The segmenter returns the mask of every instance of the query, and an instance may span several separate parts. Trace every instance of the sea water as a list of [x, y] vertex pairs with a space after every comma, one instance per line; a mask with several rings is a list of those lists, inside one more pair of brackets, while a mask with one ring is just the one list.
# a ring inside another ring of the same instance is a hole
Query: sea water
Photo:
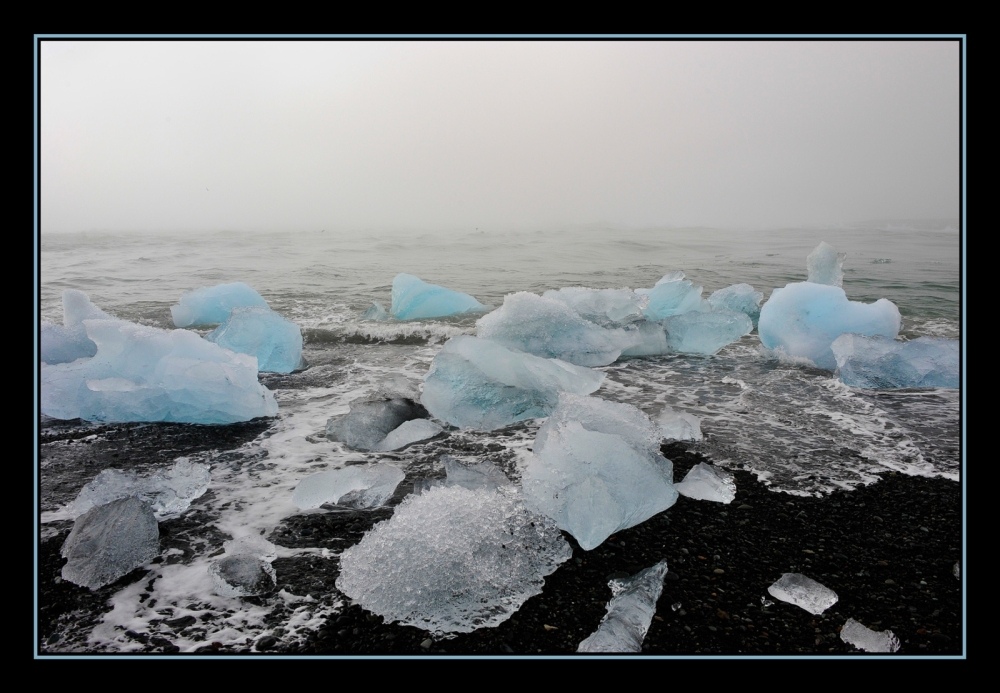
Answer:
[[[849, 299], [867, 303], [886, 297], [901, 310], [901, 337], [961, 338], [962, 239], [957, 223], [892, 221], [832, 227], [728, 231], [700, 228], [629, 229], [593, 227], [537, 230], [403, 233], [377, 230], [252, 233], [82, 233], [42, 236], [39, 240], [38, 318], [62, 324], [62, 290], [78, 289], [110, 315], [145, 325], [174, 329], [170, 309], [185, 292], [222, 283], [245, 282], [262, 295], [272, 309], [302, 328], [305, 371], [261, 376], [279, 403], [279, 413], [256, 439], [233, 450], [211, 450], [195, 461], [212, 465], [211, 492], [201, 504], [214, 529], [227, 539], [263, 535], [300, 510], [293, 501], [293, 490], [305, 476], [351, 464], [390, 461], [412, 475], [442, 472], [444, 447], [438, 437], [389, 454], [355, 452], [324, 436], [327, 419], [348, 412], [351, 400], [371, 394], [389, 380], [402, 378], [418, 388], [434, 357], [451, 336], [475, 333], [476, 315], [402, 322], [361, 319], [374, 300], [389, 306], [392, 280], [400, 272], [473, 296], [485, 305], [500, 306], [508, 293], [573, 287], [649, 289], [667, 272], [680, 270], [707, 295], [732, 284], [748, 283], [768, 298], [772, 290], [807, 278], [806, 256], [823, 240], [845, 255], [843, 287]], [[699, 418], [703, 437], [691, 446], [718, 466], [749, 471], [774, 492], [816, 497], [874, 482], [886, 471], [961, 481], [961, 390], [949, 389], [865, 390], [846, 386], [830, 372], [777, 359], [764, 351], [755, 331], [712, 356], [673, 355], [625, 359], [600, 368], [608, 375], [595, 396], [636, 406], [655, 419], [667, 407]], [[160, 566], [154, 600], [141, 597], [141, 586], [123, 588], [84, 649], [114, 652], [140, 648], [121, 634], [124, 626], [165, 617], [148, 603], [172, 604], [171, 617], [217, 609], [229, 614], [212, 638], [220, 642], [248, 642], [261, 634], [267, 609], [212, 594], [207, 555]], [[530, 456], [530, 447], [541, 421], [533, 420], [492, 432], [450, 430], [449, 435], [489, 454], [515, 482]], [[286, 635], [311, 628], [339, 607], [336, 598], [319, 605], [301, 595], [286, 595]], [[42, 538], [64, 528], [73, 494], [39, 496]], [[83, 473], [44, 465], [38, 468], [47, 488], [79, 488], [88, 478], [60, 485], [45, 475]], [[279, 555], [328, 554], [327, 549], [278, 549]], [[183, 652], [205, 643], [173, 639]], [[41, 433], [58, 423], [38, 414]], [[95, 424], [93, 436], [107, 435], [107, 428]]]

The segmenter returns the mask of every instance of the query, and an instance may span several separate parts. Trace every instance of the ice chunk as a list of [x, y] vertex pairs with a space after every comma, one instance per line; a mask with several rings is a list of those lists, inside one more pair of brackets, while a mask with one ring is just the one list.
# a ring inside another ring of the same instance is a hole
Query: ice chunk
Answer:
[[555, 290], [545, 291], [541, 296], [562, 302], [583, 318], [604, 327], [620, 327], [643, 319], [641, 298], [628, 288], [616, 289], [596, 289], [580, 287], [566, 287]]
[[209, 568], [213, 581], [214, 592], [221, 596], [232, 597], [259, 596], [269, 594], [276, 586], [276, 572], [271, 563], [261, 557], [249, 554], [239, 554], [237, 555], [227, 555], [213, 562]]
[[273, 394], [258, 381], [256, 358], [224, 349], [187, 330], [164, 330], [119, 320], [87, 319], [84, 323], [88, 336], [97, 346], [97, 353], [90, 359], [55, 365], [43, 364], [41, 370], [41, 408], [43, 413], [54, 418], [111, 422], [154, 421], [212, 424], [224, 424], [277, 415], [278, 406]]
[[842, 266], [847, 254], [837, 253], [836, 249], [824, 241], [819, 244], [807, 257], [808, 282], [841, 287], [843, 282], [843, 273]]
[[677, 501], [678, 493], [672, 483], [672, 464], [660, 455], [651, 453], [648, 449], [634, 447], [621, 435], [591, 431], [575, 420], [543, 425], [547, 428], [541, 441], [536, 437], [532, 456], [522, 474], [522, 486], [527, 507], [553, 519], [559, 527], [573, 535], [584, 550], [592, 550], [615, 532], [638, 524], [670, 507]]
[[622, 357], [641, 357], [667, 354], [671, 351], [668, 345], [666, 331], [662, 323], [644, 320], [627, 326], [625, 330], [634, 343], [620, 353]]
[[68, 559], [62, 570], [62, 577], [71, 582], [92, 589], [97, 589], [114, 581], [155, 558], [159, 552], [159, 535], [157, 521], [149, 504], [133, 496], [128, 496], [93, 508], [77, 518], [61, 549], [62, 556]]
[[842, 628], [840, 636], [843, 641], [857, 648], [869, 652], [886, 653], [896, 652], [900, 646], [898, 638], [889, 630], [878, 632], [870, 629], [850, 617]]
[[796, 605], [815, 615], [822, 613], [838, 601], [838, 597], [836, 593], [813, 579], [797, 573], [784, 573], [780, 579], [768, 587], [768, 592], [776, 599]]
[[614, 402], [595, 397], [583, 396], [572, 393], [560, 393], [557, 406], [547, 420], [540, 428], [536, 435], [534, 448], [545, 447], [549, 433], [557, 427], [568, 422], [577, 422], [590, 431], [621, 436], [631, 448], [643, 451], [655, 456], [659, 454], [662, 437], [661, 429], [650, 420], [646, 414], [633, 405]]
[[656, 604], [661, 594], [667, 569], [666, 560], [640, 572], [625, 580], [612, 580], [609, 584], [612, 591], [612, 598], [608, 604], [606, 614], [596, 631], [579, 644], [577, 652], [609, 652], [628, 653], [639, 652], [656, 610]]
[[390, 319], [390, 314], [381, 303], [377, 301], [373, 301], [371, 306], [362, 313], [361, 318], [364, 320], [385, 321]]
[[205, 493], [211, 480], [210, 467], [205, 464], [192, 462], [189, 458], [181, 457], [167, 470], [155, 472], [145, 478], [133, 472], [111, 468], [102, 470], [94, 479], [84, 486], [69, 508], [72, 517], [78, 517], [93, 508], [127, 496], [135, 496], [150, 504], [158, 521], [180, 515], [189, 507], [192, 501]]
[[293, 491], [293, 501], [298, 508], [305, 509], [317, 508], [326, 503], [342, 505], [355, 508], [369, 508], [383, 505], [393, 494], [405, 475], [398, 467], [383, 462], [370, 465], [357, 465], [316, 473], [302, 479]]
[[171, 306], [171, 313], [175, 327], [194, 327], [221, 324], [227, 319], [234, 308], [254, 306], [268, 307], [267, 301], [255, 290], [241, 281], [196, 289], [183, 295], [177, 304]]
[[458, 486], [436, 486], [418, 495], [407, 496], [390, 519], [376, 524], [357, 545], [342, 552], [336, 588], [368, 610], [389, 621], [414, 626], [444, 637], [485, 627], [494, 627], [508, 619], [530, 597], [541, 592], [545, 577], [571, 557], [572, 550], [556, 527], [545, 518], [526, 511], [515, 487], [469, 489]]
[[753, 321], [744, 313], [725, 310], [713, 311], [699, 311], [695, 310], [664, 319], [663, 323], [666, 328], [666, 338], [669, 349], [681, 353], [711, 355], [716, 353], [724, 347], [751, 333], [753, 329]]
[[413, 443], [431, 438], [441, 433], [444, 429], [436, 423], [427, 419], [413, 419], [405, 422], [388, 434], [380, 443], [375, 446], [374, 451], [383, 452], [397, 450]]
[[409, 274], [400, 273], [393, 279], [390, 311], [393, 317], [402, 320], [445, 317], [473, 312], [482, 312], [488, 310], [488, 306], [484, 305], [470, 295], [425, 282], [417, 277]]
[[352, 449], [369, 451], [376, 450], [389, 434], [405, 422], [415, 419], [426, 418], [429, 413], [424, 406], [408, 398], [396, 397], [381, 399], [369, 399], [352, 402], [348, 414], [328, 419], [326, 434], [329, 439], [342, 442]]
[[732, 474], [720, 468], [703, 463], [699, 463], [690, 469], [681, 482], [675, 484], [677, 491], [684, 496], [699, 500], [709, 500], [727, 504], [734, 500], [736, 493], [736, 487]]
[[490, 431], [526, 419], [548, 416], [557, 404], [559, 392], [565, 391], [581, 394], [588, 394], [598, 389], [606, 374], [573, 365], [556, 359], [546, 359], [508, 349], [498, 343], [470, 336], [463, 335], [450, 339], [435, 357], [425, 377], [421, 401], [434, 417], [456, 426]]
[[301, 367], [303, 341], [301, 331], [298, 325], [286, 319], [266, 306], [235, 307], [223, 324], [205, 336], [207, 340], [218, 344], [227, 349], [257, 357], [259, 372], [289, 373]]
[[665, 275], [648, 293], [648, 303], [643, 311], [644, 315], [651, 320], [661, 320], [668, 317], [685, 313], [692, 310], [698, 310], [702, 303], [702, 297], [703, 287], [694, 285], [691, 281], [683, 278], [683, 273]]
[[477, 460], [469, 461], [446, 455], [441, 458], [446, 470], [446, 485], [458, 485], [470, 489], [477, 489], [484, 488], [490, 490], [495, 490], [502, 486], [510, 485], [510, 481], [500, 469], [490, 462]]
[[40, 361], [49, 364], [69, 363], [80, 358], [88, 358], [96, 354], [97, 346], [87, 335], [83, 321], [87, 319], [103, 319], [112, 320], [116, 319], [93, 304], [83, 291], [68, 289], [63, 292], [63, 311], [64, 321], [62, 326], [46, 322], [42, 322], [40, 337]]
[[959, 340], [929, 337], [922, 337], [904, 342], [878, 336], [870, 337], [854, 334], [843, 334], [833, 341], [831, 348], [836, 360], [838, 377], [845, 383], [853, 387], [878, 389], [924, 387], [958, 388], [960, 384], [960, 351]]
[[776, 288], [761, 309], [758, 332], [762, 345], [783, 355], [808, 360], [820, 368], [833, 371], [837, 364], [830, 344], [841, 335], [847, 333], [896, 338], [901, 324], [900, 313], [895, 304], [883, 298], [871, 304], [849, 301], [843, 289], [839, 287], [807, 282], [789, 284], [782, 288]]
[[509, 348], [546, 358], [556, 358], [576, 365], [592, 367], [614, 363], [624, 350], [634, 345], [638, 335], [619, 328], [608, 329], [583, 318], [562, 301], [526, 292], [517, 292], [506, 296], [502, 306], [479, 319], [476, 324], [478, 338], [490, 340]]
[[755, 328], [759, 320], [760, 308], [764, 298], [763, 292], [755, 290], [753, 286], [745, 283], [725, 287], [714, 292], [706, 299], [713, 311], [726, 310], [743, 313], [750, 317]]
[[699, 418], [691, 414], [677, 411], [665, 404], [663, 409], [657, 418], [663, 438], [670, 440], [701, 440], [702, 436]]

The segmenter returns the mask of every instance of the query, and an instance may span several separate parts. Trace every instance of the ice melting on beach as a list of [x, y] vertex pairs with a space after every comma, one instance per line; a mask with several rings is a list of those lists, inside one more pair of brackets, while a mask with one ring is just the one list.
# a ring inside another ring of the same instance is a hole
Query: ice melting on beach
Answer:
[[639, 652], [656, 610], [656, 604], [661, 594], [667, 569], [666, 560], [640, 572], [625, 580], [612, 580], [609, 584], [612, 591], [612, 598], [608, 604], [606, 614], [596, 631], [579, 644], [577, 652], [607, 652], [628, 653]]
[[830, 346], [836, 360], [838, 377], [846, 384], [855, 387], [876, 389], [929, 387], [958, 388], [960, 384], [960, 345], [957, 339], [922, 337], [904, 342], [884, 337], [868, 337], [856, 334], [845, 334], [838, 337]]
[[615, 532], [638, 524], [672, 506], [679, 496], [672, 483], [673, 464], [659, 453], [660, 429], [635, 407], [594, 398], [562, 395], [557, 408], [536, 435], [532, 457], [521, 474], [526, 506], [552, 518], [558, 526], [573, 535], [584, 550], [592, 550]]
[[699, 418], [686, 412], [678, 412], [668, 405], [664, 405], [663, 409], [656, 419], [657, 424], [659, 425], [662, 437], [667, 440], [702, 440], [702, 435]]
[[557, 404], [559, 393], [563, 391], [586, 395], [598, 389], [606, 376], [603, 372], [594, 371], [555, 359], [547, 359], [512, 350], [492, 341], [462, 335], [450, 339], [435, 357], [425, 377], [421, 402], [433, 416], [455, 426], [484, 430], [492, 430], [523, 420], [547, 416]]
[[470, 489], [457, 486], [436, 486], [421, 494], [407, 496], [390, 519], [376, 524], [357, 545], [342, 552], [336, 588], [366, 609], [390, 621], [418, 627], [441, 637], [497, 625], [508, 619], [530, 597], [541, 592], [545, 577], [572, 556], [571, 548], [551, 521], [526, 510], [515, 487]]
[[754, 327], [752, 319], [744, 313], [725, 310], [699, 311], [695, 310], [664, 319], [667, 345], [671, 351], [690, 354], [713, 355], [726, 346], [751, 333]]
[[375, 446], [374, 451], [385, 452], [397, 450], [413, 443], [432, 438], [444, 431], [443, 427], [428, 419], [413, 419], [404, 422], [391, 432], [379, 443]]
[[[374, 396], [370, 399], [361, 400], [350, 403], [350, 413], [329, 419], [326, 428], [326, 434], [329, 439], [342, 442], [351, 449], [367, 451], [396, 449], [392, 447], [382, 447], [388, 437], [407, 421], [427, 418], [428, 412], [425, 407], [409, 398], [389, 396], [382, 398]], [[399, 447], [420, 438], [408, 438], [407, 431], [400, 431], [387, 445]]]
[[205, 336], [206, 339], [230, 350], [257, 357], [259, 372], [289, 373], [301, 367], [303, 341], [301, 331], [298, 325], [286, 319], [266, 306], [235, 307], [223, 324]]
[[659, 321], [665, 318], [686, 313], [693, 310], [698, 310], [702, 304], [703, 287], [694, 285], [690, 280], [684, 279], [684, 273], [677, 271], [666, 275], [658, 281], [652, 289], [644, 290], [643, 294], [648, 297], [648, 302], [643, 311], [644, 315], [651, 320]]
[[752, 285], [741, 283], [722, 288], [712, 293], [707, 300], [713, 311], [719, 311], [726, 310], [736, 312], [741, 312], [750, 317], [754, 326], [758, 323], [760, 312], [760, 307], [764, 299], [764, 293], [756, 290]]
[[61, 555], [68, 559], [61, 572], [63, 579], [94, 590], [116, 580], [153, 559], [159, 554], [159, 531], [157, 521], [149, 504], [133, 496], [128, 496], [93, 508], [77, 518], [61, 549]]
[[317, 508], [324, 504], [334, 504], [355, 508], [369, 508], [381, 506], [392, 496], [399, 483], [404, 479], [405, 475], [398, 467], [383, 462], [370, 465], [355, 465], [313, 474], [302, 479], [293, 491], [293, 501], [298, 508], [305, 509]]
[[396, 319], [405, 320], [446, 317], [465, 313], [485, 311], [489, 308], [470, 295], [428, 283], [413, 275], [400, 273], [393, 279], [390, 312]]
[[815, 615], [821, 614], [839, 600], [836, 593], [813, 579], [798, 573], [784, 573], [780, 579], [768, 587], [768, 592], [776, 599], [796, 605]]
[[900, 646], [898, 638], [889, 630], [879, 632], [868, 628], [852, 618], [849, 618], [843, 627], [840, 636], [843, 641], [857, 648], [868, 652], [885, 653], [896, 652]]
[[690, 469], [681, 482], [675, 484], [677, 491], [684, 496], [699, 500], [709, 500], [727, 504], [735, 500], [736, 488], [732, 474], [718, 467], [703, 463], [699, 463]]
[[278, 406], [273, 394], [258, 381], [256, 358], [224, 349], [187, 330], [164, 330], [119, 320], [90, 319], [85, 321], [87, 336], [98, 346], [94, 357], [56, 365], [43, 364], [41, 370], [41, 409], [44, 414], [60, 419], [80, 418], [91, 421], [114, 422], [159, 421], [210, 424], [228, 424], [277, 414]]
[[248, 554], [223, 556], [212, 563], [209, 570], [213, 583], [213, 591], [218, 595], [228, 597], [261, 596], [273, 591], [277, 583], [276, 571], [269, 562], [260, 557]]
[[896, 305], [883, 297], [870, 305], [848, 300], [844, 290], [840, 287], [801, 281], [774, 289], [768, 301], [762, 306], [758, 326], [759, 338], [765, 347], [785, 356], [807, 359], [820, 368], [832, 371], [836, 368], [836, 361], [831, 346], [835, 339], [846, 332], [872, 336], [882, 336], [892, 339], [897, 336], [901, 325], [900, 313]]
[[193, 290], [183, 295], [178, 302], [170, 308], [175, 327], [195, 327], [220, 324], [225, 322], [234, 308], [254, 306], [268, 307], [267, 301], [255, 290], [244, 282], [234, 282]]
[[83, 321], [87, 319], [103, 319], [112, 320], [116, 319], [93, 304], [84, 292], [73, 289], [66, 289], [62, 294], [64, 321], [62, 326], [42, 321], [40, 337], [40, 360], [47, 364], [69, 363], [78, 359], [91, 357], [97, 352], [97, 346], [87, 335]]
[[808, 282], [841, 287], [843, 282], [843, 273], [842, 266], [847, 254], [837, 253], [836, 249], [824, 241], [819, 244], [807, 257]]
[[189, 458], [181, 457], [176, 460], [173, 466], [164, 471], [157, 471], [148, 476], [141, 476], [133, 472], [110, 468], [102, 470], [93, 480], [86, 484], [69, 507], [70, 514], [75, 518], [87, 512], [92, 508], [128, 496], [134, 496], [149, 503], [158, 521], [174, 517], [186, 511], [192, 501], [205, 493], [211, 480], [209, 465], [191, 462]]

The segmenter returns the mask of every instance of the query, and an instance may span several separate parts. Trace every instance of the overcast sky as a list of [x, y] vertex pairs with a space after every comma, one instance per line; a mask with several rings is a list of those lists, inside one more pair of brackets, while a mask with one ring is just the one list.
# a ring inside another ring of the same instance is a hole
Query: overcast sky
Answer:
[[772, 227], [885, 218], [957, 218], [960, 202], [960, 45], [958, 41], [734, 41], [341, 41], [41, 41], [39, 48], [40, 100], [41, 231], [116, 230], [521, 229], [594, 222], [624, 226]]

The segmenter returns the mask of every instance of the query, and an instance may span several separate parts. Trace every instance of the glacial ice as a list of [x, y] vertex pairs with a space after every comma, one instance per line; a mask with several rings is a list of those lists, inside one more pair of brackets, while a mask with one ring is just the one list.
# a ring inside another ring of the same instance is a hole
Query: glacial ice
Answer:
[[572, 556], [570, 546], [551, 522], [526, 510], [515, 487], [470, 489], [457, 485], [436, 487], [404, 499], [391, 518], [375, 525], [358, 544], [342, 552], [336, 588], [366, 609], [390, 621], [417, 627], [443, 638], [501, 624], [517, 611], [527, 599], [543, 590], [544, 578]]
[[361, 509], [381, 506], [390, 498], [406, 475], [397, 467], [383, 462], [369, 465], [357, 465], [316, 473], [303, 478], [296, 487], [293, 493], [293, 501], [298, 508], [305, 509], [317, 508], [325, 504], [332, 504]]
[[649, 319], [658, 321], [666, 318], [701, 308], [703, 287], [694, 285], [690, 280], [684, 279], [684, 272], [677, 272], [664, 276], [647, 294], [648, 302], [642, 313]]
[[599, 652], [630, 653], [639, 652], [656, 610], [656, 604], [662, 592], [664, 578], [667, 572], [667, 561], [661, 562], [634, 575], [627, 579], [610, 581], [612, 597], [607, 606], [607, 612], [596, 631], [579, 644], [577, 651], [591, 653]]
[[831, 348], [837, 363], [836, 375], [845, 383], [853, 387], [876, 389], [933, 387], [956, 388], [960, 387], [960, 340], [929, 337], [921, 337], [905, 342], [878, 336], [868, 337], [856, 334], [843, 334], [833, 341]]
[[153, 510], [149, 504], [133, 496], [128, 496], [92, 508], [77, 519], [61, 549], [61, 555], [68, 560], [61, 572], [63, 579], [94, 590], [113, 582], [156, 557], [159, 553], [159, 529]]
[[288, 373], [301, 368], [303, 341], [301, 331], [298, 325], [286, 319], [266, 306], [234, 307], [225, 322], [204, 337], [209, 341], [216, 343], [224, 348], [257, 357], [259, 372]]
[[815, 615], [821, 614], [839, 600], [836, 593], [813, 579], [798, 573], [784, 573], [780, 579], [768, 587], [768, 592], [776, 599], [796, 605]]
[[109, 422], [156, 421], [209, 424], [226, 424], [277, 415], [278, 406], [273, 394], [258, 381], [256, 359], [248, 355], [235, 353], [203, 339], [190, 330], [164, 330], [119, 320], [87, 319], [84, 323], [87, 335], [97, 346], [97, 353], [91, 358], [56, 365], [41, 364], [41, 408], [43, 413], [54, 418]]
[[390, 311], [392, 316], [400, 320], [447, 317], [467, 313], [487, 311], [488, 307], [470, 295], [428, 283], [413, 275], [400, 273], [393, 279]]
[[196, 289], [182, 295], [178, 303], [170, 307], [174, 325], [181, 328], [214, 325], [224, 323], [234, 308], [254, 306], [268, 307], [267, 301], [255, 290], [244, 282], [235, 282]]
[[547, 359], [508, 349], [497, 342], [461, 334], [449, 340], [435, 357], [425, 377], [421, 402], [435, 418], [459, 427], [483, 430], [492, 430], [523, 420], [547, 416], [556, 405], [560, 391], [588, 394], [598, 389], [606, 376], [603, 372], [594, 371], [555, 359]]
[[659, 426], [663, 438], [669, 440], [702, 440], [702, 435], [699, 418], [686, 412], [678, 412], [668, 405], [664, 405], [663, 409], [657, 417], [656, 421]]
[[668, 317], [662, 321], [666, 328], [666, 340], [668, 346], [673, 352], [706, 355], [715, 354], [724, 347], [751, 333], [753, 329], [752, 319], [744, 313], [725, 310], [717, 310], [705, 311], [693, 310], [682, 314]]
[[824, 241], [819, 244], [807, 257], [808, 282], [841, 287], [843, 282], [843, 273], [842, 266], [847, 254], [837, 253], [836, 249]]
[[87, 319], [101, 319], [112, 320], [116, 319], [93, 304], [84, 292], [73, 289], [63, 290], [63, 326], [43, 321], [41, 325], [40, 342], [40, 360], [47, 364], [69, 363], [80, 358], [88, 358], [96, 354], [97, 346], [87, 335], [83, 321]]
[[93, 508], [127, 496], [135, 496], [149, 504], [158, 521], [178, 516], [188, 508], [193, 500], [204, 494], [212, 480], [209, 465], [193, 462], [187, 457], [179, 457], [169, 469], [155, 472], [147, 476], [141, 476], [134, 472], [110, 468], [102, 470], [97, 476], [83, 487], [69, 508], [71, 516], [76, 518]]
[[713, 311], [726, 310], [743, 313], [750, 317], [754, 326], [758, 323], [760, 312], [760, 307], [764, 299], [764, 293], [756, 290], [746, 282], [725, 287], [712, 293], [707, 300]]
[[564, 301], [525, 292], [516, 292], [506, 296], [502, 305], [478, 320], [476, 324], [477, 336], [500, 344], [505, 347], [545, 358], [556, 358], [576, 365], [589, 367], [607, 365], [618, 359], [622, 351], [635, 344], [637, 334], [618, 328], [605, 328], [582, 317]]
[[217, 595], [229, 597], [261, 596], [272, 592], [277, 585], [276, 572], [271, 563], [261, 557], [250, 554], [240, 554], [236, 555], [226, 555], [214, 561], [208, 568], [213, 581], [213, 590]]
[[[410, 420], [426, 418], [429, 414], [425, 407], [411, 399], [402, 397], [377, 398], [373, 394], [372, 398], [352, 402], [348, 414], [330, 418], [327, 423], [326, 434], [329, 439], [342, 442], [348, 447], [355, 450], [372, 451], [378, 449], [388, 436], [402, 424]], [[405, 431], [400, 436], [405, 436]]]
[[412, 419], [401, 424], [387, 435], [373, 450], [379, 452], [385, 452], [397, 450], [419, 441], [429, 439], [441, 433], [444, 429], [436, 423], [428, 419]]
[[900, 646], [899, 640], [890, 630], [878, 631], [870, 629], [850, 617], [842, 628], [840, 636], [844, 642], [867, 652], [884, 653], [896, 652]]
[[377, 301], [373, 301], [371, 306], [362, 313], [361, 319], [365, 320], [384, 321], [389, 320], [391, 316], [389, 313], [381, 303]]
[[758, 326], [758, 334], [763, 345], [781, 355], [808, 360], [821, 369], [832, 371], [836, 368], [836, 360], [831, 348], [833, 341], [842, 334], [848, 333], [896, 338], [901, 325], [901, 317], [897, 306], [885, 298], [866, 304], [849, 300], [841, 287], [809, 282], [798, 282], [774, 289], [770, 297], [762, 306]]
[[699, 463], [690, 469], [681, 482], [675, 484], [675, 488], [681, 495], [698, 500], [708, 500], [728, 504], [734, 500], [736, 493], [736, 487], [732, 474], [718, 467], [703, 463]]
[[560, 397], [559, 407], [540, 428], [534, 442], [532, 455], [522, 474], [522, 487], [527, 507], [552, 518], [560, 528], [572, 534], [583, 550], [592, 550], [616, 531], [637, 525], [673, 505], [679, 494], [672, 484], [673, 464], [659, 453], [659, 428], [635, 407], [591, 398]]
[[621, 327], [642, 319], [642, 301], [636, 293], [626, 288], [618, 289], [596, 289], [581, 287], [566, 287], [556, 290], [546, 290], [541, 297], [557, 300], [565, 304], [581, 317], [603, 327]]
[[468, 489], [479, 489], [496, 490], [511, 483], [504, 473], [495, 465], [488, 461], [476, 460], [463, 460], [446, 454], [441, 458], [446, 470], [446, 485], [458, 485]]
[[621, 357], [640, 357], [662, 355], [669, 353], [670, 349], [668, 345], [666, 331], [663, 324], [653, 321], [643, 320], [629, 325], [624, 329], [632, 341], [632, 345], [621, 351]]

